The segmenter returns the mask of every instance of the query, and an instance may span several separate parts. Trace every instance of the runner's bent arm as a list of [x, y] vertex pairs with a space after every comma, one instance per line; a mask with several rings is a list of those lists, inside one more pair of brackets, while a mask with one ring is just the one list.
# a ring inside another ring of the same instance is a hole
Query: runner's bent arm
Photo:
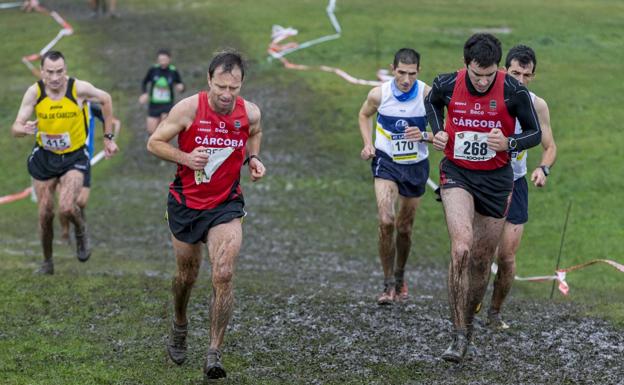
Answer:
[[150, 68], [146, 74], [143, 80], [141, 85], [142, 93], [139, 98], [139, 103], [144, 104], [145, 104], [149, 101], [149, 97], [147, 89], [147, 85], [151, 82], [152, 76], [154, 69]]
[[539, 144], [541, 140], [541, 134], [540, 123], [528, 90], [514, 79], [511, 75], [506, 75], [505, 80], [505, 91], [506, 105], [512, 116], [516, 116], [522, 128], [522, 132], [518, 134], [514, 134], [510, 136], [516, 140], [516, 146], [515, 151], [521, 151], [535, 146]]
[[15, 121], [12, 126], [11, 130], [13, 137], [22, 137], [28, 135], [35, 135], [37, 121], [36, 119], [32, 121], [28, 120], [32, 115], [36, 104], [37, 94], [37, 85], [35, 84], [28, 88], [23, 97], [22, 102]]
[[[415, 126], [411, 127], [406, 127], [405, 132], [405, 138], [413, 141], [428, 142], [433, 142], [433, 136], [426, 132], [426, 124], [424, 128], [423, 126], [421, 131], [420, 127]], [[425, 98], [426, 98], [431, 90], [431, 87], [424, 83], [423, 94]]]
[[180, 93], [184, 92], [185, 88], [185, 86], [178, 71], [176, 69], [173, 74], [173, 83], [174, 81], [176, 91], [180, 92]]
[[[261, 113], [258, 107], [253, 103], [245, 101], [245, 109], [246, 109], [250, 126], [250, 131], [246, 146], [246, 151], [249, 158], [249, 168], [252, 181], [256, 181], [264, 176], [266, 170], [264, 166], [257, 156], [259, 155], [262, 135], [261, 122]], [[252, 157], [253, 154], [256, 157]]]
[[166, 119], [159, 124], [155, 131], [150, 137], [147, 144], [147, 149], [159, 158], [183, 165], [195, 170], [200, 170], [208, 163], [208, 154], [204, 151], [205, 147], [197, 147], [190, 153], [184, 152], [169, 143], [173, 138], [192, 124], [195, 116], [198, 104], [198, 94], [184, 99], [175, 105], [169, 113]]
[[[104, 135], [110, 134], [114, 134], [113, 120], [114, 118], [113, 113], [112, 98], [107, 92], [95, 87], [91, 83], [84, 81], [76, 80], [76, 90], [78, 98], [84, 100], [90, 100], [99, 102], [104, 120]], [[108, 158], [115, 154], [119, 150], [115, 142], [111, 139], [104, 137], [104, 146], [105, 156]]]
[[445, 74], [440, 75], [435, 78], [430, 91], [425, 99], [425, 106], [427, 115], [427, 119], [434, 135], [432, 142], [435, 149], [440, 151], [444, 150], [448, 141], [448, 135], [444, 130], [444, 109], [450, 101], [454, 87], [457, 73]]
[[381, 102], [381, 87], [377, 86], [370, 91], [359, 112], [358, 116], [358, 120], [360, 132], [363, 142], [363, 147], [361, 154], [362, 159], [366, 160], [375, 157], [375, 149], [372, 142], [373, 125], [372, 118], [377, 111]]
[[550, 168], [554, 165], [556, 158], [557, 147], [552, 133], [548, 105], [542, 98], [536, 97], [534, 105], [539, 119], [542, 133], [541, 142], [544, 151], [543, 151], [540, 164], [532, 173], [531, 179], [537, 187], [541, 187], [545, 185], [546, 181], [546, 176], [540, 166], [544, 165]]
[[[447, 104], [447, 98], [450, 102], [450, 98], [454, 85], [456, 74], [444, 74], [436, 77], [434, 80], [430, 91], [425, 98], [425, 106], [427, 115], [427, 119], [432, 130], [434, 136], [439, 132], [444, 130], [444, 109]], [[449, 84], [451, 85], [449, 94], [448, 88]]]

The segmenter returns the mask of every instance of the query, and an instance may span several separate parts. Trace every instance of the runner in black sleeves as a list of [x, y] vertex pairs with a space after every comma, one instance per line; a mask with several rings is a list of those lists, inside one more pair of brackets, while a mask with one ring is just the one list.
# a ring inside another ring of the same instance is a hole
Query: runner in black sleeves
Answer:
[[[433, 145], [436, 150], [444, 151], [445, 156], [440, 163], [440, 177], [441, 195], [451, 243], [451, 259], [448, 278], [448, 290], [452, 321], [455, 330], [453, 341], [442, 357], [445, 361], [462, 362], [472, 336], [472, 324], [475, 308], [481, 301], [487, 284], [488, 270], [502, 231], [513, 185], [513, 174], [509, 161], [509, 151], [520, 151], [540, 143], [541, 135], [539, 123], [527, 89], [514, 79], [498, 69], [502, 53], [499, 39], [489, 34], [474, 34], [464, 44], [464, 60], [466, 68], [451, 74], [440, 75], [434, 80], [431, 91], [426, 99], [427, 116], [434, 135]], [[516, 117], [524, 129], [521, 134], [514, 134]], [[444, 110], [446, 106], [448, 114], [444, 123]]]
[[171, 64], [171, 55], [168, 50], [160, 49], [157, 55], [157, 63], [150, 68], [143, 80], [142, 85], [143, 94], [139, 98], [140, 104], [147, 104], [149, 101], [148, 110], [148, 115], [146, 121], [146, 127], [149, 135], [153, 134], [160, 122], [166, 118], [174, 103], [174, 91], [183, 92], [185, 88], [180, 75], [175, 66]]

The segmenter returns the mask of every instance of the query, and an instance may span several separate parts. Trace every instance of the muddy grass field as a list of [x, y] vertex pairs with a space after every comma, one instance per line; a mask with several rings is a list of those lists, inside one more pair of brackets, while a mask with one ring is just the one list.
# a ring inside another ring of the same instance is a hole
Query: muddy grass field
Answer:
[[[270, 176], [253, 186], [243, 174], [248, 213], [244, 226], [245, 238], [236, 276], [236, 310], [225, 339], [224, 360], [230, 384], [624, 384], [624, 330], [600, 319], [588, 318], [582, 305], [514, 296], [513, 292], [503, 314], [512, 326], [507, 332], [494, 332], [483, 325], [481, 314], [475, 330], [478, 355], [460, 365], [448, 364], [439, 358], [450, 341], [451, 326], [446, 296], [446, 256], [443, 247], [430, 247], [417, 241], [406, 273], [412, 295], [408, 302], [381, 308], [374, 303], [383, 278], [376, 256], [376, 219], [368, 166], [338, 154], [319, 154], [313, 130], [331, 121], [332, 106], [314, 101], [316, 96], [293, 76], [256, 62], [242, 95], [260, 104], [265, 124], [263, 157]], [[208, 341], [209, 265], [205, 262], [190, 304], [189, 358], [181, 368], [167, 360], [164, 345], [172, 313], [169, 289], [174, 266], [164, 213], [167, 187], [175, 168], [146, 154], [143, 109], [134, 101], [139, 93], [139, 82], [157, 47], [176, 44], [175, 55], [186, 57], [184, 79], [192, 91], [203, 85], [209, 53], [220, 46], [241, 44], [234, 36], [224, 36], [197, 20], [159, 22], [151, 11], [125, 7], [119, 20], [90, 20], [87, 11], [68, 0], [59, 2], [57, 9], [83, 29], [99, 64], [94, 70], [114, 88], [124, 125], [122, 152], [105, 173], [96, 174], [88, 216], [95, 251], [89, 263], [80, 266], [69, 246], [56, 242], [56, 276], [40, 278], [31, 274], [39, 261], [35, 208], [21, 202], [25, 214], [11, 224], [3, 218], [6, 234], [1, 243], [7, 261], [2, 268], [3, 313], [0, 326], [0, 384], [201, 384], [201, 370]], [[197, 32], [206, 36], [207, 48], [201, 52], [187, 42]], [[426, 208], [440, 210], [428, 191]], [[342, 174], [341, 161], [347, 170], [365, 170], [355, 175]], [[423, 214], [422, 219], [441, 219], [441, 214]], [[445, 234], [435, 241], [447, 242]], [[443, 222], [434, 225], [444, 232]], [[423, 234], [416, 228], [415, 239]]]

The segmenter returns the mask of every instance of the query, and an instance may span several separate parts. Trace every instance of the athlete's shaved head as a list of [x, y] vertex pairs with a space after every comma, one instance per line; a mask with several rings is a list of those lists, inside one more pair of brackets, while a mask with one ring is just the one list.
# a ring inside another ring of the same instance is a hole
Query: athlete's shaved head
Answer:
[[420, 54], [413, 49], [409, 48], [402, 48], [396, 52], [394, 57], [393, 66], [395, 69], [399, 63], [408, 64], [416, 64], [419, 69], [420, 65]]
[[60, 59], [64, 59], [62, 60], [65, 61], [65, 59], [63, 55], [60, 51], [50, 50], [52, 51], [47, 51], [41, 58], [41, 66], [43, 67], [45, 60], [48, 59], [52, 61], [56, 61]]
[[496, 37], [491, 34], [485, 33], [478, 33], [471, 36], [466, 42], [464, 46], [464, 61], [467, 66], [474, 61], [479, 66], [483, 68], [489, 67], [495, 64], [498, 66], [501, 60], [502, 54], [501, 42]]
[[513, 60], [516, 60], [521, 67], [528, 68], [532, 62], [533, 66], [532, 71], [534, 74], [537, 65], [536, 56], [534, 51], [531, 47], [524, 45], [516, 45], [510, 49], [506, 57], [505, 66], [508, 70], [511, 65]]
[[208, 74], [210, 79], [212, 79], [215, 71], [217, 68], [222, 67], [224, 72], [231, 73], [234, 68], [239, 68], [241, 72], [241, 80], [244, 79], [245, 69], [245, 63], [240, 53], [232, 49], [228, 49], [217, 53], [212, 60], [209, 66]]

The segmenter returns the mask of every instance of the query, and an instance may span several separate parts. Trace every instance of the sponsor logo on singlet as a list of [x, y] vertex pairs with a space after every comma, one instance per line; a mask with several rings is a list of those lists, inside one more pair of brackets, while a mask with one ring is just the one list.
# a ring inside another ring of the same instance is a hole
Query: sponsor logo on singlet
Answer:
[[500, 120], [485, 120], [453, 117], [452, 120], [453, 124], [461, 127], [474, 128], [487, 128], [491, 129], [496, 128], [502, 128], [502, 124]]
[[218, 138], [214, 137], [210, 137], [207, 135], [203, 136], [195, 136], [194, 140], [196, 144], [202, 145], [219, 146], [223, 146], [237, 148], [241, 148], [244, 144], [242, 139]]

